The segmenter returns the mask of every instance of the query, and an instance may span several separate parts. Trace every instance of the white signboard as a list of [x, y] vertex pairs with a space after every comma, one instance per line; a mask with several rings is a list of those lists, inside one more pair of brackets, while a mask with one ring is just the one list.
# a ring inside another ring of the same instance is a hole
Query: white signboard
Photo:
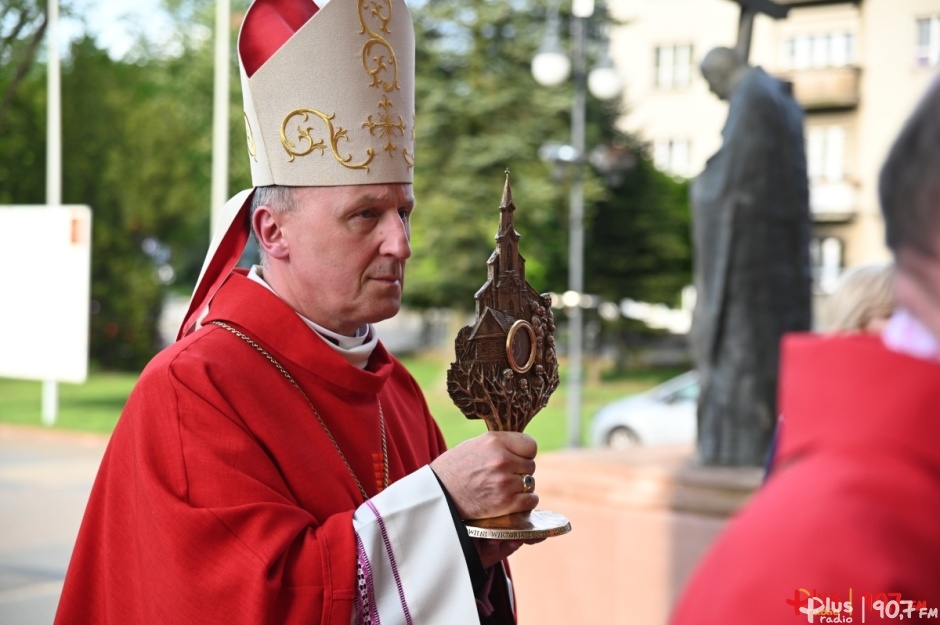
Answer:
[[0, 248], [5, 259], [0, 271], [0, 377], [81, 383], [87, 378], [90, 293], [90, 264], [91, 210], [86, 206], [68, 205], [52, 207], [39, 206], [0, 206]]

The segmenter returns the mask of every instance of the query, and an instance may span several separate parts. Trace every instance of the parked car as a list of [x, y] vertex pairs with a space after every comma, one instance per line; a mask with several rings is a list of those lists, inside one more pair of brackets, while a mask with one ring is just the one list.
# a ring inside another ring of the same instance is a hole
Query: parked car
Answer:
[[697, 429], [697, 400], [699, 392], [698, 377], [696, 371], [689, 371], [665, 382], [645, 392], [623, 398], [601, 408], [593, 418], [591, 426], [591, 438], [593, 446], [623, 449], [638, 446], [691, 443], [695, 442]]

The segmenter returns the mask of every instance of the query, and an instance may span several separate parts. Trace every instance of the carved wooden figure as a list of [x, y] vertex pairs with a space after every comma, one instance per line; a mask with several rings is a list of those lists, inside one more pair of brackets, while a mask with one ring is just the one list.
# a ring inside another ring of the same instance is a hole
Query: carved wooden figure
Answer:
[[525, 280], [524, 258], [519, 253], [519, 235], [514, 226], [514, 205], [507, 171], [503, 194], [500, 206], [500, 224], [496, 239], [496, 248], [487, 262], [488, 279], [476, 294], [476, 317], [473, 325], [463, 327], [458, 333], [455, 343], [456, 358], [447, 374], [447, 388], [452, 399], [467, 418], [484, 420], [490, 430], [522, 432], [534, 415], [546, 405], [559, 380], [554, 338], [554, 321], [548, 295], [538, 294]]

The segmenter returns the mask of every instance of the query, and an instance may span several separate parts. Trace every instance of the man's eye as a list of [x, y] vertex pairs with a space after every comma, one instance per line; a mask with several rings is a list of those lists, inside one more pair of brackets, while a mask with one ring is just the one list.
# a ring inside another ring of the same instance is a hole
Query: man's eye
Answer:
[[361, 217], [366, 218], [371, 218], [375, 216], [375, 213], [374, 209], [366, 209], [361, 211], [357, 214]]
[[410, 216], [410, 211], [407, 209], [400, 209], [398, 212], [400, 217], [402, 221], [406, 222], [409, 220]]

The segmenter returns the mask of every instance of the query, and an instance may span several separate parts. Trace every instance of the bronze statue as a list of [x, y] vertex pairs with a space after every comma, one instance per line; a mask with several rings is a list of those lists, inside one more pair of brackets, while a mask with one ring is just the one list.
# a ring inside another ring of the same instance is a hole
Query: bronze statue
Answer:
[[[793, 97], [789, 85], [748, 64], [740, 40], [738, 49], [716, 48], [705, 55], [700, 68], [714, 94], [730, 103], [721, 146], [692, 185], [694, 269], [697, 296], [690, 339], [694, 360], [701, 380], [698, 415], [698, 452], [705, 465], [763, 465], [777, 419], [776, 396], [780, 337], [787, 332], [809, 330], [811, 321], [811, 269], [809, 259], [810, 224], [802, 110]], [[742, 5], [742, 29], [738, 36], [749, 42], [750, 24], [755, 11], [775, 6], [773, 2], [736, 0]]]

